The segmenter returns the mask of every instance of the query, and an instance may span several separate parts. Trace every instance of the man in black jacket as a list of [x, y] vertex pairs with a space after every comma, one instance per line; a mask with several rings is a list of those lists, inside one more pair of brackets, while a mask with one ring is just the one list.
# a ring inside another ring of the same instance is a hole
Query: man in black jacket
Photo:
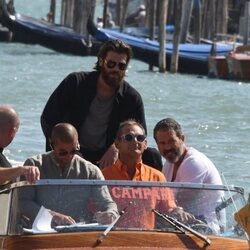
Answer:
[[71, 73], [66, 77], [51, 95], [45, 107], [41, 117], [41, 124], [46, 140], [46, 147], [49, 151], [49, 140], [51, 135], [51, 131], [54, 125], [60, 122], [67, 122], [72, 124], [77, 129], [81, 148], [80, 150], [84, 158], [88, 160], [102, 168], [113, 164], [118, 156], [118, 151], [114, 145], [114, 141], [119, 124], [123, 121], [129, 119], [134, 119], [141, 123], [146, 130], [144, 107], [141, 95], [130, 85], [124, 79], [128, 64], [132, 55], [132, 51], [130, 46], [119, 40], [106, 42], [101, 48], [98, 54], [98, 59], [95, 67], [96, 71]]

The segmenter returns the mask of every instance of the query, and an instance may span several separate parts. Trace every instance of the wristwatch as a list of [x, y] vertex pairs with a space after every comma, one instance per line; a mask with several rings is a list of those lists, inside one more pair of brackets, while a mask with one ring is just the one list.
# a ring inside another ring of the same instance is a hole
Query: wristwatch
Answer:
[[171, 208], [167, 211], [170, 212], [181, 210], [183, 211], [185, 210], [181, 207], [179, 206], [175, 206], [177, 207]]

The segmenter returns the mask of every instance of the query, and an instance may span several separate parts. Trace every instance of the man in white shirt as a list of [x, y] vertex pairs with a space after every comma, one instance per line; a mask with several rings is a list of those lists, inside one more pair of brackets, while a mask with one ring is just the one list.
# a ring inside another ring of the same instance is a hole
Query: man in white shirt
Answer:
[[[169, 118], [165, 118], [157, 123], [154, 129], [154, 137], [161, 155], [167, 160], [163, 167], [162, 171], [168, 181], [175, 182], [184, 182], [214, 184], [221, 185], [222, 183], [219, 173], [214, 164], [204, 154], [193, 148], [189, 147], [185, 144], [185, 136], [182, 131], [180, 124], [173, 119]], [[217, 204], [221, 202], [222, 194], [221, 192], [196, 191], [191, 189], [187, 189], [177, 193], [176, 197], [178, 204], [183, 207], [187, 211], [192, 213], [201, 219], [203, 219], [208, 223], [216, 224], [215, 208]], [[217, 226], [211, 225], [213, 228]]]

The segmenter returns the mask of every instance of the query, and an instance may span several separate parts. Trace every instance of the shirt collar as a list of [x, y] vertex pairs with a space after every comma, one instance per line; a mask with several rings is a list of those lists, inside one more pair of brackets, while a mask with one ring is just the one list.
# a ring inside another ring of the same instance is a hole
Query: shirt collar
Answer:
[[[59, 163], [57, 162], [53, 152], [52, 150], [51, 153], [52, 160], [60, 171], [61, 171], [61, 169]], [[65, 167], [64, 173], [65, 172], [71, 167], [73, 159], [75, 158], [75, 154], [69, 164], [68, 163]]]
[[[140, 181], [142, 180], [142, 176], [145, 174], [145, 170], [144, 170], [142, 161], [141, 161], [139, 162], [138, 162], [136, 166], [136, 170], [133, 178], [131, 179], [135, 181]], [[128, 169], [127, 165], [121, 162], [120, 159], [118, 159], [116, 165], [119, 171], [127, 175], [128, 177]]]
[[123, 87], [124, 83], [124, 80], [121, 81], [123, 82], [121, 82], [119, 87], [117, 91], [117, 95], [118, 93], [121, 97], [123, 94], [123, 89], [124, 85]]

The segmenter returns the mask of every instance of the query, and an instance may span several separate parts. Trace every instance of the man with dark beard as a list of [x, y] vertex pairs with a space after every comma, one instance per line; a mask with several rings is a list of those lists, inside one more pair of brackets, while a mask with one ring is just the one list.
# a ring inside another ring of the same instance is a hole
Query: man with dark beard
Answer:
[[154, 137], [161, 155], [167, 160], [163, 167], [162, 171], [166, 177], [168, 181], [185, 182], [201, 183], [216, 184], [222, 184], [220, 176], [218, 171], [212, 162], [202, 153], [192, 147], [188, 147], [185, 143], [185, 136], [179, 123], [173, 119], [167, 118], [162, 120], [157, 123], [154, 129]]
[[[154, 131], [154, 137], [161, 155], [166, 159], [166, 161], [163, 167], [162, 171], [168, 181], [173, 182], [184, 182], [195, 183], [210, 184], [223, 185], [218, 171], [210, 159], [204, 154], [192, 147], [188, 147], [185, 143], [185, 136], [179, 123], [171, 118], [161, 119], [155, 126]], [[189, 189], [176, 193], [176, 198], [177, 204], [185, 209], [185, 211], [192, 213], [197, 217], [206, 221], [213, 230], [218, 231], [218, 223], [215, 214], [215, 206], [221, 202], [223, 193], [219, 191], [213, 192], [209, 194]]]
[[[132, 54], [131, 47], [119, 40], [106, 42], [100, 49], [95, 67], [96, 71], [71, 73], [66, 77], [51, 95], [45, 107], [41, 117], [41, 125], [47, 142], [46, 149], [50, 151], [49, 142], [51, 131], [54, 125], [60, 122], [67, 122], [73, 125], [77, 129], [79, 136], [80, 150], [84, 158], [90, 161], [94, 164], [98, 164], [100, 168], [112, 165], [116, 160], [118, 156], [118, 151], [114, 144], [115, 136], [120, 123], [125, 120], [130, 119], [134, 119], [141, 123], [146, 130], [144, 107], [140, 94], [130, 85], [124, 79], [126, 70]], [[149, 154], [151, 159], [156, 160], [158, 165], [162, 164], [160, 156], [154, 150], [154, 154]], [[152, 166], [156, 165], [150, 161]]]

